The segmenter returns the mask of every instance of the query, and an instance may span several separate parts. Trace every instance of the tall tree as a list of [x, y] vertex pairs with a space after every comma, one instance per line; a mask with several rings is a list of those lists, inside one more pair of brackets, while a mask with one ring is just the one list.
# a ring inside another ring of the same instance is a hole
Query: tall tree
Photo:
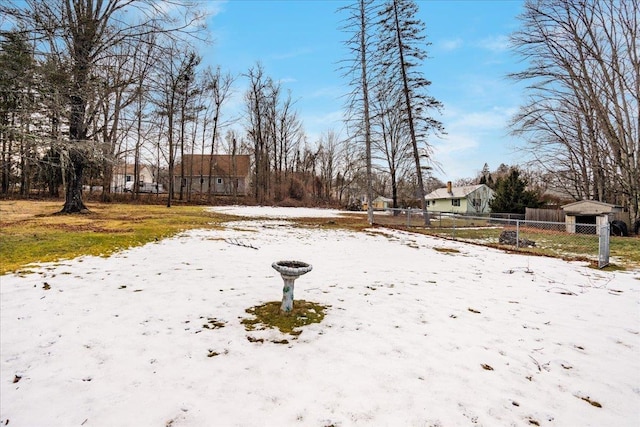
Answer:
[[372, 141], [371, 129], [372, 123], [370, 108], [371, 88], [374, 63], [375, 39], [374, 40], [377, 5], [373, 0], [358, 0], [352, 4], [340, 9], [348, 14], [343, 29], [349, 36], [345, 43], [352, 57], [347, 60], [347, 64], [343, 69], [344, 75], [349, 79], [349, 83], [352, 88], [348, 98], [349, 121], [354, 124], [348, 128], [356, 131], [355, 140], [364, 140], [366, 164], [366, 189], [368, 222], [372, 225], [374, 221], [373, 212]]
[[[32, 91], [36, 72], [33, 51], [25, 33], [14, 31], [2, 34], [0, 41], [0, 130], [1, 152], [0, 168], [1, 172], [1, 190], [5, 195], [9, 190], [10, 183], [13, 176], [14, 160], [20, 158], [19, 152], [24, 150], [25, 141], [29, 138], [21, 131], [28, 122], [30, 115], [35, 114]], [[28, 171], [22, 170], [21, 177], [25, 176]], [[24, 181], [20, 191], [25, 190]]]
[[389, 70], [393, 70], [389, 74], [398, 76], [403, 96], [404, 106], [403, 111], [409, 131], [416, 171], [420, 201], [423, 213], [425, 224], [429, 225], [423, 179], [423, 168], [421, 164], [421, 153], [430, 153], [430, 147], [425, 139], [430, 131], [442, 131], [442, 124], [430, 116], [431, 110], [441, 108], [441, 103], [427, 93], [427, 89], [431, 82], [424, 77], [421, 71], [421, 66], [427, 57], [424, 47], [425, 43], [425, 24], [417, 18], [418, 6], [414, 0], [388, 0], [380, 12], [381, 32], [379, 43], [379, 49], [382, 57], [380, 65]]
[[[28, 0], [19, 3], [3, 2], [0, 6], [0, 14], [10, 16], [24, 28], [38, 36], [40, 50], [45, 54], [54, 54], [64, 59], [68, 66], [70, 85], [66, 100], [68, 107], [69, 142], [63, 151], [69, 166], [66, 170], [66, 194], [62, 213], [81, 213], [86, 210], [82, 197], [83, 172], [95, 156], [98, 140], [96, 121], [98, 104], [96, 97], [99, 89], [93, 76], [114, 46], [125, 45], [151, 32], [177, 35], [179, 31], [195, 31], [199, 28], [194, 25], [200, 18], [196, 8], [167, 8], [160, 3], [150, 0]], [[138, 23], [125, 16], [126, 12], [139, 17]], [[178, 11], [184, 12], [182, 19], [176, 19]], [[181, 2], [172, 2], [177, 6], [186, 6]]]
[[249, 79], [249, 88], [245, 94], [246, 110], [248, 125], [247, 131], [249, 140], [253, 143], [254, 165], [254, 197], [258, 203], [264, 203], [267, 197], [268, 185], [267, 175], [269, 170], [268, 149], [266, 114], [267, 105], [269, 97], [268, 88], [272, 86], [271, 79], [265, 76], [263, 67], [259, 62], [255, 67], [251, 67], [246, 75]]
[[511, 38], [514, 48], [531, 65], [523, 71], [511, 74], [511, 78], [529, 83], [530, 101], [522, 106], [513, 123], [515, 133], [529, 137], [530, 146], [543, 168], [551, 166], [549, 172], [555, 172], [566, 189], [577, 199], [584, 198], [622, 204], [629, 208], [631, 222], [639, 217], [640, 173], [640, 51], [637, 44], [640, 37], [640, 0], [586, 0], [582, 1], [560, 0], [526, 0], [521, 18], [521, 27]]
[[[186, 100], [188, 96], [189, 82], [193, 78], [194, 70], [200, 58], [193, 52], [185, 51], [183, 47], [174, 45], [166, 61], [162, 61], [162, 68], [158, 70], [156, 83], [159, 87], [158, 96], [154, 101], [157, 107], [157, 111], [161, 116], [166, 117], [166, 134], [168, 146], [167, 151], [169, 182], [167, 207], [171, 207], [175, 189], [175, 164], [178, 148], [183, 147], [184, 131], [186, 120]], [[183, 187], [184, 169], [180, 175], [181, 179], [180, 186]]]
[[393, 79], [383, 70], [378, 77], [373, 104], [375, 132], [374, 147], [386, 166], [389, 174], [393, 207], [398, 208], [399, 187], [400, 181], [408, 170], [412, 156], [412, 145], [410, 141], [407, 125], [403, 112], [404, 101], [401, 93], [393, 87]]
[[212, 180], [214, 165], [212, 160], [215, 153], [217, 139], [220, 132], [222, 106], [228, 99], [231, 93], [232, 86], [236, 78], [231, 73], [227, 72], [223, 74], [219, 66], [214, 73], [209, 68], [206, 72], [207, 92], [210, 93], [213, 106], [213, 125], [211, 141], [211, 145], [209, 167], [209, 172], [207, 198], [208, 202], [211, 202], [213, 186]]
[[279, 103], [275, 125], [276, 129], [274, 153], [274, 162], [276, 197], [277, 200], [281, 200], [284, 196], [283, 186], [286, 185], [290, 170], [291, 157], [301, 142], [304, 138], [304, 133], [301, 120], [294, 108], [295, 103], [292, 99], [291, 92], [287, 90], [287, 96]]

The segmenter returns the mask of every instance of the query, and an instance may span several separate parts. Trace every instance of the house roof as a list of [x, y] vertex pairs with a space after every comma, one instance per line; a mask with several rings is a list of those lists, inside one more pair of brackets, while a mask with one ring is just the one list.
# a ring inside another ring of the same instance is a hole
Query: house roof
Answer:
[[[174, 175], [179, 176], [181, 173], [181, 169], [184, 165], [184, 172], [185, 176], [209, 176], [210, 162], [213, 161], [213, 176], [224, 177], [246, 177], [249, 173], [250, 159], [250, 155], [237, 155], [233, 156], [229, 155], [184, 155], [181, 163], [177, 164], [174, 170]], [[235, 156], [235, 174], [233, 162]]]
[[[134, 164], [123, 164], [121, 163], [114, 166], [113, 174], [117, 175], [133, 175], [134, 173]], [[139, 172], [140, 172], [144, 169], [149, 169], [149, 166], [140, 163], [139, 168]]]
[[457, 187], [451, 187], [451, 193], [448, 192], [446, 187], [437, 189], [436, 189], [424, 197], [428, 200], [445, 199], [464, 198], [477, 190], [482, 187], [488, 187], [484, 184], [477, 185], [473, 185]]
[[582, 200], [565, 205], [561, 206], [564, 212], [570, 214], [593, 215], [598, 215], [598, 214], [614, 212], [622, 210], [622, 206], [597, 201], [593, 200]]

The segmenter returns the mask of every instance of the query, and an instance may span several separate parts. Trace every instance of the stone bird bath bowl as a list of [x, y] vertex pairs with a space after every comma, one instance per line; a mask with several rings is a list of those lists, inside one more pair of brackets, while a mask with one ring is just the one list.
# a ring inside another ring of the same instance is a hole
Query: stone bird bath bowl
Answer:
[[294, 282], [298, 277], [307, 273], [312, 270], [312, 265], [299, 261], [279, 261], [273, 263], [272, 267], [281, 274], [284, 282], [282, 303], [280, 310], [281, 314], [289, 314], [293, 308], [293, 302]]

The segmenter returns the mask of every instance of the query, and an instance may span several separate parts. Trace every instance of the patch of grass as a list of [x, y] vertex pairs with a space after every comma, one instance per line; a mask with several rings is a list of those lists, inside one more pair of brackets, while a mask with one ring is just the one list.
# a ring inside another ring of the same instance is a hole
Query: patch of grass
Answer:
[[275, 301], [252, 307], [245, 311], [253, 317], [240, 320], [247, 331], [270, 328], [277, 328], [283, 333], [294, 335], [299, 335], [302, 331], [298, 328], [314, 323], [319, 323], [324, 319], [326, 306], [316, 303], [303, 300], [295, 300], [292, 311], [288, 315], [280, 314], [281, 301]]
[[599, 402], [592, 400], [587, 396], [588, 397], [584, 397], [576, 396], [583, 400], [595, 407], [602, 408], [602, 406]]
[[[490, 227], [467, 228], [463, 227], [454, 228], [439, 228], [421, 228], [411, 229], [411, 231], [426, 234], [488, 246], [525, 253], [560, 258], [575, 261], [590, 261], [597, 259], [599, 247], [598, 235], [574, 234], [541, 230], [529, 228], [521, 228], [519, 238], [531, 240], [537, 243], [535, 247], [518, 248], [510, 245], [502, 245], [498, 243], [499, 237], [503, 229]], [[640, 268], [640, 239], [636, 237], [624, 237], [610, 236], [610, 256], [617, 260], [617, 269]]]
[[626, 269], [622, 266], [612, 263], [608, 264], [607, 266], [603, 267], [602, 268], [598, 267], [598, 262], [594, 260], [590, 262], [589, 267], [603, 271], [608, 271], [612, 272], [617, 271], [625, 271]]
[[222, 328], [226, 326], [226, 322], [220, 320], [215, 318], [207, 318], [207, 322], [203, 324], [203, 328], [208, 329], [218, 329]]
[[433, 248], [433, 249], [439, 252], [446, 253], [460, 253], [460, 251], [456, 249], [452, 248], [436, 247]]
[[113, 204], [87, 203], [90, 213], [71, 215], [58, 214], [63, 205], [59, 202], [24, 201], [0, 201], [0, 275], [17, 271], [31, 263], [40, 262], [51, 262], [73, 258], [83, 255], [106, 256], [123, 249], [138, 246], [172, 236], [189, 229], [200, 228], [213, 228], [233, 217], [206, 211], [203, 207], [193, 206], [176, 206], [169, 208], [158, 205]]
[[345, 213], [342, 215], [337, 217], [327, 218], [295, 218], [291, 220], [299, 227], [311, 228], [315, 228], [329, 230], [333, 229], [340, 230], [344, 230], [361, 231], [372, 226], [368, 224], [366, 215], [349, 213]]

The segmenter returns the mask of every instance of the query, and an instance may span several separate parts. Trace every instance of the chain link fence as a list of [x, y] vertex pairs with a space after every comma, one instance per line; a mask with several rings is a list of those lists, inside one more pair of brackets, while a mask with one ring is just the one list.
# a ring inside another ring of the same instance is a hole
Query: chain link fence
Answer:
[[511, 214], [476, 216], [439, 212], [428, 212], [426, 219], [421, 209], [389, 209], [374, 212], [374, 224], [392, 227], [422, 227], [429, 234], [445, 238], [524, 252], [528, 252], [557, 257], [581, 259], [597, 262], [599, 269], [609, 264], [609, 224], [604, 225], [523, 220], [521, 215]]

